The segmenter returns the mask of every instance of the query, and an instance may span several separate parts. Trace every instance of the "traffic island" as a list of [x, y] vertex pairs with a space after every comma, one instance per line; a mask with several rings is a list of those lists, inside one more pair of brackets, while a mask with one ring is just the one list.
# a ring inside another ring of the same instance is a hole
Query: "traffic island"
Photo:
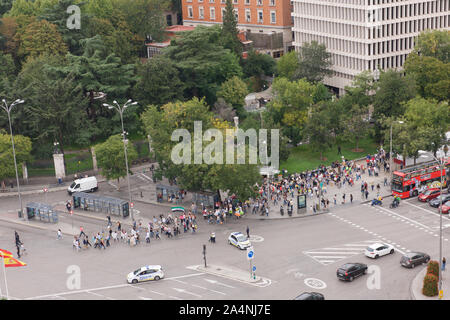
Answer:
[[[427, 269], [425, 266], [415, 277], [412, 282], [411, 285], [410, 289], [411, 299], [416, 300], [439, 300], [438, 296], [429, 297], [424, 295], [422, 292], [424, 281], [424, 277], [425, 277], [427, 273]], [[444, 295], [443, 300], [447, 300], [449, 297]]]
[[250, 271], [246, 271], [226, 266], [222, 266], [212, 265], [208, 264], [206, 268], [204, 265], [189, 266], [188, 268], [193, 270], [210, 274], [245, 283], [254, 285], [259, 287], [263, 287], [268, 286], [273, 282], [266, 278], [257, 275], [253, 276], [250, 275]]

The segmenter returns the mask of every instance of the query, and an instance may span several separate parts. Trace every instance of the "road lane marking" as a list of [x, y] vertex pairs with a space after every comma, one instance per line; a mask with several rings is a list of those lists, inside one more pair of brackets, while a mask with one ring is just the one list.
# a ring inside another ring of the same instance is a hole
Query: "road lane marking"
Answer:
[[[45, 298], [55, 296], [69, 295], [74, 294], [81, 293], [85, 293], [89, 291], [99, 291], [103, 290], [121, 288], [127, 287], [131, 287], [138, 288], [130, 284], [126, 283], [126, 284], [117, 285], [95, 288], [80, 290], [76, 290], [50, 294], [26, 298], [24, 299], [27, 300]], [[191, 277], [205, 274], [203, 273], [193, 273], [195, 274], [190, 274], [182, 276], [173, 277], [167, 278], [160, 280], [160, 281], [176, 279]]]
[[384, 210], [388, 212], [390, 212], [394, 215], [401, 217], [404, 219], [409, 221], [418, 225], [420, 225], [428, 229], [429, 229], [429, 227], [418, 222], [414, 220], [403, 216], [393, 212], [388, 209], [380, 207], [380, 209]]
[[219, 294], [226, 295], [226, 293], [225, 293], [211, 289], [207, 288], [197, 285], [193, 285], [191, 286], [195, 287], [209, 291], [211, 291]]
[[116, 300], [112, 298], [107, 296], [96, 293], [90, 291], [86, 291], [87, 293], [97, 296], [108, 299], [109, 300]]
[[227, 284], [222, 283], [218, 281], [205, 278], [204, 280], [210, 283], [219, 285], [234, 289], [235, 287], [232, 286]]
[[171, 288], [178, 292], [183, 293], [194, 296], [199, 298], [203, 297], [202, 296], [188, 291], [184, 289], [178, 288]]

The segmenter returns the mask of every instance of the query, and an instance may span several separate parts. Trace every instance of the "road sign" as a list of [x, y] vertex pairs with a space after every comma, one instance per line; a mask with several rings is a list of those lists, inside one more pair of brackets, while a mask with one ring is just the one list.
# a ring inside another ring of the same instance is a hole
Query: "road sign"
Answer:
[[252, 247], [251, 248], [247, 248], [247, 258], [248, 260], [252, 260], [254, 257], [254, 251]]
[[256, 270], [256, 266], [255, 267], [254, 265], [252, 269], [254, 273]]

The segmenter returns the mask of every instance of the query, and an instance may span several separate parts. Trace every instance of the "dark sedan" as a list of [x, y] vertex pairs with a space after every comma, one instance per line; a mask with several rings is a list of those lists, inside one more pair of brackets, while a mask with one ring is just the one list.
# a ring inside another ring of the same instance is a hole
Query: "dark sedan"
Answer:
[[401, 265], [408, 268], [413, 268], [418, 265], [425, 264], [423, 263], [428, 263], [431, 257], [427, 254], [419, 252], [410, 252], [412, 253], [408, 253], [403, 256], [402, 257], [400, 261]]
[[441, 202], [441, 198], [442, 198], [442, 202], [443, 204], [450, 200], [450, 194], [443, 194], [429, 201], [429, 205], [435, 208], [437, 208], [439, 207]]
[[324, 295], [321, 294], [316, 292], [304, 292], [295, 298], [294, 300], [325, 300]]
[[366, 264], [358, 263], [347, 263], [340, 267], [337, 271], [337, 275], [338, 279], [348, 281], [353, 281], [353, 279], [366, 273], [368, 268]]

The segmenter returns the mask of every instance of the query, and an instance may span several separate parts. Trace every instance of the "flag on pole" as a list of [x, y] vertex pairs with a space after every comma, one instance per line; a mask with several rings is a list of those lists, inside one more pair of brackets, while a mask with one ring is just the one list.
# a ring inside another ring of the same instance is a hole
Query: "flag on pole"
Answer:
[[6, 258], [7, 257], [12, 257], [13, 255], [12, 253], [6, 250], [2, 249], [0, 249], [0, 257], [3, 256]]
[[26, 266], [26, 263], [19, 261], [19, 260], [12, 257], [6, 257], [5, 255], [4, 260], [5, 267], [19, 267]]

